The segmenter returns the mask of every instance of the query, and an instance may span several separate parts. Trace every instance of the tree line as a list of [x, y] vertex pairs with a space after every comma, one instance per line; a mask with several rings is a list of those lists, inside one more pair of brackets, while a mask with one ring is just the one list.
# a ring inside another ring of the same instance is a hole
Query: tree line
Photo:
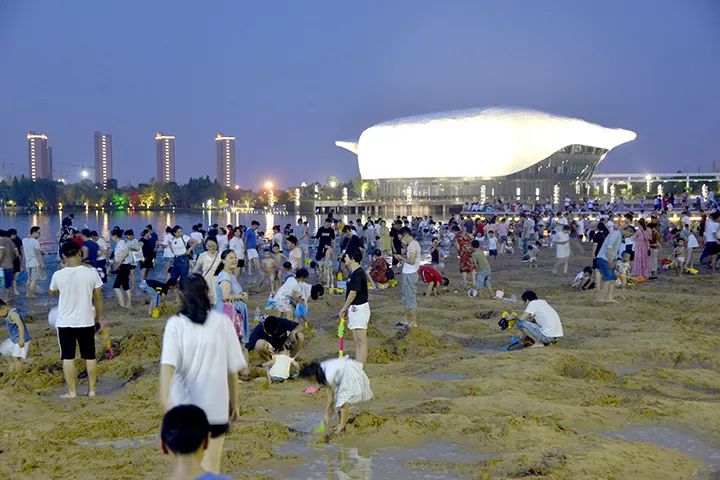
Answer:
[[329, 177], [326, 183], [315, 182], [311, 184], [272, 191], [272, 199], [269, 190], [256, 191], [226, 188], [208, 176], [190, 179], [186, 184], [154, 182], [142, 183], [136, 185], [119, 186], [115, 179], [110, 179], [104, 187], [88, 179], [75, 183], [66, 183], [44, 179], [32, 180], [24, 176], [0, 180], [0, 204], [5, 207], [18, 207], [30, 209], [55, 210], [61, 205], [65, 208], [75, 207], [102, 208], [110, 210], [144, 209], [197, 208], [208, 206], [208, 199], [213, 207], [238, 206], [248, 208], [264, 208], [271, 203], [290, 207], [295, 203], [297, 192], [301, 203], [319, 199], [342, 199], [343, 188], [347, 189], [348, 199], [359, 198], [361, 189], [367, 193], [374, 190], [358, 178], [346, 183], [341, 183], [334, 177]]

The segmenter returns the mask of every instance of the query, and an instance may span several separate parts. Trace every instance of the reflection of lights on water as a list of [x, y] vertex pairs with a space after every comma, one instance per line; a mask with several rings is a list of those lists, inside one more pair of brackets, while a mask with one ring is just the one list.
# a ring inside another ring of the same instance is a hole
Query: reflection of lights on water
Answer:
[[265, 215], [265, 238], [272, 238], [272, 227], [275, 225], [274, 220], [274, 213], [270, 212], [266, 212]]

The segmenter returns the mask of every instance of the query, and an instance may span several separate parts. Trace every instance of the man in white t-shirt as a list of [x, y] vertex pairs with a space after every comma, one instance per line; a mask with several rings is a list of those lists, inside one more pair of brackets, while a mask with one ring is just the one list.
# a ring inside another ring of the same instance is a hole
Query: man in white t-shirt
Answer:
[[97, 368], [94, 337], [97, 325], [104, 314], [101, 291], [102, 281], [94, 268], [82, 264], [80, 248], [76, 243], [69, 241], [62, 245], [63, 267], [52, 275], [49, 291], [50, 296], [59, 296], [58, 311], [56, 325], [63, 364], [63, 371], [69, 392], [61, 397], [66, 398], [73, 398], [77, 397], [76, 386], [77, 375], [74, 362], [77, 344], [79, 347], [81, 358], [85, 360], [89, 383], [88, 396], [93, 398], [96, 392]]
[[40, 233], [40, 228], [36, 226], [31, 227], [29, 236], [23, 239], [23, 253], [25, 262], [25, 266], [28, 273], [28, 285], [26, 294], [27, 298], [31, 298], [35, 296], [36, 290], [36, 285], [41, 272], [45, 270], [44, 262], [39, 241]]
[[523, 341], [537, 347], [544, 346], [554, 343], [564, 335], [562, 325], [557, 311], [544, 300], [539, 299], [534, 291], [528, 290], [523, 293], [521, 298], [526, 304], [525, 310], [516, 321], [515, 327], [522, 331], [524, 335]]
[[405, 315], [406, 319], [405, 328], [417, 327], [417, 293], [418, 273], [421, 257], [421, 248], [419, 243], [412, 236], [410, 228], [406, 227], [402, 227], [397, 234], [401, 237], [402, 244], [406, 245], [405, 256], [397, 254], [393, 257], [403, 263], [402, 272], [402, 301], [405, 308]]

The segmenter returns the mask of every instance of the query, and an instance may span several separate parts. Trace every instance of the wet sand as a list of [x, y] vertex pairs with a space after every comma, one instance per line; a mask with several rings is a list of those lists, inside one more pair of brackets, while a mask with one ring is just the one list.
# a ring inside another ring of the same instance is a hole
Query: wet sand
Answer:
[[[566, 337], [557, 345], [514, 352], [500, 351], [514, 333], [500, 330], [496, 325], [502, 310], [520, 311], [523, 304], [469, 297], [462, 291], [431, 298], [419, 297], [418, 328], [403, 337], [392, 326], [402, 317], [399, 289], [371, 290], [370, 362], [367, 369], [376, 398], [353, 408], [347, 432], [326, 445], [311, 433], [323, 410], [325, 395], [305, 395], [306, 382], [299, 380], [269, 386], [263, 378], [240, 384], [242, 416], [227, 438], [222, 472], [235, 478], [410, 478], [677, 479], [712, 478], [720, 467], [720, 337], [715, 333], [720, 319], [717, 297], [719, 279], [706, 275], [677, 277], [664, 271], [658, 280], [618, 292], [619, 303], [608, 306], [595, 303], [595, 292], [574, 292], [569, 285], [573, 274], [589, 263], [589, 245], [583, 257], [574, 243], [570, 275], [553, 277], [549, 272], [554, 259], [550, 249], [542, 250], [538, 269], [531, 269], [517, 257], [501, 257], [493, 269], [493, 285], [517, 296], [530, 287], [560, 311]], [[4, 478], [164, 478], [170, 461], [159, 452], [158, 430], [162, 414], [158, 400], [158, 365], [164, 319], [150, 319], [146, 307], [136, 306], [133, 316], [121, 311], [108, 299], [107, 317], [116, 357], [100, 359], [99, 397], [60, 400], [64, 389], [56, 339], [46, 320], [47, 307], [30, 307], [28, 326], [34, 338], [29, 360], [19, 375], [10, 373], [5, 361], [0, 368], [0, 400], [4, 406], [0, 422], [0, 475]], [[301, 359], [325, 358], [338, 354], [334, 315], [341, 306], [342, 296], [327, 296], [311, 306], [311, 319], [316, 326]], [[452, 288], [461, 282], [455, 262], [447, 265]], [[250, 311], [265, 301], [266, 293], [251, 296]], [[80, 380], [79, 393], [86, 393], [86, 380]], [[346, 351], [353, 352], [352, 340], [346, 340]]]

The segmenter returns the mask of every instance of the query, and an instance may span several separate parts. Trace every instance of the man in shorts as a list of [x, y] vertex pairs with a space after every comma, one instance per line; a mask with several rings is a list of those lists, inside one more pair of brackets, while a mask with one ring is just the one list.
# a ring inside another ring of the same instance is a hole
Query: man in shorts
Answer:
[[28, 285], [26, 295], [29, 299], [36, 295], [36, 286], [41, 274], [45, 270], [45, 266], [41, 251], [41, 247], [38, 239], [40, 238], [40, 229], [37, 225], [30, 228], [29, 236], [23, 239], [23, 246], [25, 265], [28, 277]]
[[102, 281], [94, 268], [82, 264], [79, 246], [71, 240], [63, 244], [61, 251], [64, 265], [52, 275], [49, 291], [50, 296], [59, 296], [58, 313], [56, 323], [63, 364], [63, 372], [69, 391], [62, 398], [77, 398], [76, 385], [77, 375], [75, 365], [76, 345], [79, 346], [81, 358], [85, 360], [89, 383], [88, 397], [94, 397], [96, 392], [97, 368], [94, 334], [104, 313], [102, 299]]
[[530, 345], [538, 347], [545, 346], [555, 343], [564, 335], [562, 326], [559, 315], [556, 310], [545, 301], [538, 298], [535, 292], [531, 290], [528, 290], [523, 293], [521, 298], [526, 304], [525, 310], [518, 318], [515, 324], [515, 328], [519, 329], [524, 335], [522, 342], [526, 345]]
[[338, 315], [342, 318], [347, 314], [348, 328], [352, 331], [355, 348], [355, 360], [363, 364], [366, 363], [368, 346], [367, 339], [367, 328], [371, 313], [368, 298], [368, 279], [364, 270], [360, 265], [363, 258], [362, 252], [358, 248], [352, 256], [345, 254], [342, 259], [347, 270], [351, 272], [346, 287], [346, 300]]
[[257, 231], [260, 225], [258, 221], [254, 220], [251, 223], [251, 227], [246, 232], [245, 245], [248, 261], [248, 274], [252, 275], [254, 270], [256, 271], [260, 271], [259, 264], [259, 256], [257, 248]]
[[601, 278], [602, 283], [598, 291], [598, 300], [601, 302], [607, 302], [614, 303], [613, 294], [617, 277], [615, 270], [616, 261], [624, 251], [623, 238], [629, 238], [635, 234], [635, 228], [630, 225], [623, 227], [622, 231], [614, 229], [607, 236], [603, 242], [595, 260], [596, 266]]
[[406, 321], [403, 328], [411, 328], [417, 326], [417, 292], [418, 274], [421, 258], [421, 248], [418, 242], [412, 237], [410, 228], [405, 226], [398, 231], [402, 244], [406, 246], [406, 252], [405, 256], [395, 253], [394, 258], [399, 261], [403, 262], [402, 271], [402, 301], [405, 308], [405, 313]]

